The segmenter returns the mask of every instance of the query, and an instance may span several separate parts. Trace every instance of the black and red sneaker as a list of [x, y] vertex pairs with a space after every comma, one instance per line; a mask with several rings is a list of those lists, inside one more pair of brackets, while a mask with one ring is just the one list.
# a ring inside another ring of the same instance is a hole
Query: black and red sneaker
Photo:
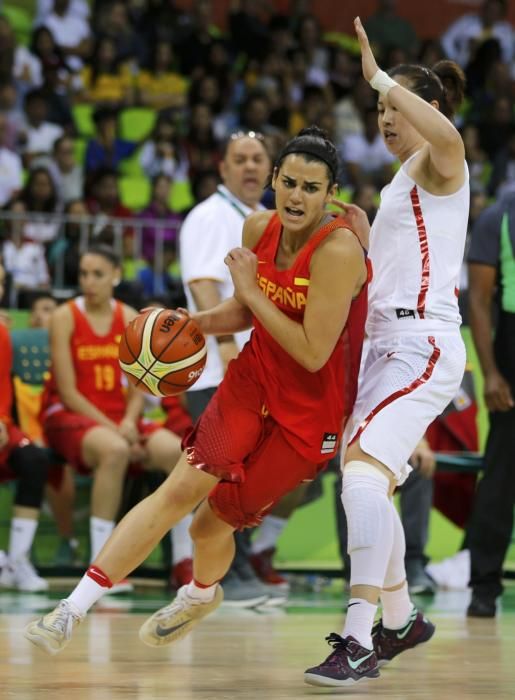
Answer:
[[372, 638], [374, 647], [377, 657], [378, 667], [382, 667], [399, 654], [420, 644], [429, 640], [433, 635], [435, 631], [435, 626], [428, 620], [424, 617], [423, 613], [414, 608], [411, 613], [405, 626], [399, 629], [389, 629], [384, 627], [381, 619], [375, 624], [372, 630]]
[[333, 647], [332, 653], [319, 665], [305, 670], [304, 681], [310, 685], [334, 687], [351, 685], [364, 679], [371, 679], [379, 677], [376, 653], [372, 650], [362, 647], [351, 635], [344, 638], [335, 633], [331, 633], [325, 640]]

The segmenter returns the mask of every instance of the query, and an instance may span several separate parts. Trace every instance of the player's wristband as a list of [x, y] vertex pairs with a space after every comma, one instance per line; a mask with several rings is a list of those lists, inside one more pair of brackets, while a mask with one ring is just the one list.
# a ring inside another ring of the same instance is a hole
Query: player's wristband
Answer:
[[234, 342], [234, 336], [232, 335], [218, 335], [220, 336], [216, 336], [216, 340], [219, 345], [221, 344], [230, 343]]
[[372, 88], [378, 91], [382, 96], [386, 96], [392, 87], [393, 87], [399, 84], [391, 78], [384, 70], [378, 69], [374, 75], [369, 82]]

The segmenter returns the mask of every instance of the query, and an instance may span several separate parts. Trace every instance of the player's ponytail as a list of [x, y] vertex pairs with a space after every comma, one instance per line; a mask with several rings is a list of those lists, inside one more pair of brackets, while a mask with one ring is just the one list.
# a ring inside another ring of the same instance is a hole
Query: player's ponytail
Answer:
[[443, 99], [439, 109], [444, 115], [451, 119], [459, 108], [464, 98], [466, 81], [464, 73], [458, 64], [453, 61], [447, 60], [441, 60], [434, 65], [432, 70], [440, 80], [443, 86]]

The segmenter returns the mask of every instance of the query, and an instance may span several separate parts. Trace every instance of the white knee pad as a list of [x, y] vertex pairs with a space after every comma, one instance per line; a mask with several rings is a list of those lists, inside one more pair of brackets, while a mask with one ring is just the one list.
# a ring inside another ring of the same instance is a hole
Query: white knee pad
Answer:
[[353, 461], [344, 466], [342, 484], [342, 501], [346, 515], [348, 531], [348, 552], [351, 557], [351, 585], [364, 584], [382, 588], [387, 565], [390, 558], [393, 540], [393, 522], [390, 499], [388, 498], [389, 480], [381, 471], [366, 462]]

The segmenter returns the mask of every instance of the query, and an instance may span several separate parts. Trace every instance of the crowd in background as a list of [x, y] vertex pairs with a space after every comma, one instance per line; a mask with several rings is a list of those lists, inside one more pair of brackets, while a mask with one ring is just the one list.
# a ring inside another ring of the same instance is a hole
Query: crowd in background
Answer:
[[[219, 182], [218, 166], [225, 138], [236, 129], [263, 132], [272, 156], [287, 138], [312, 122], [327, 130], [341, 153], [340, 185], [343, 197], [357, 202], [373, 219], [381, 188], [391, 180], [394, 163], [378, 132], [375, 93], [361, 75], [359, 56], [352, 38], [330, 32], [331, 27], [321, 27], [309, 2], [292, 1], [287, 16], [274, 13], [273, 5], [259, 0], [233, 1], [224, 32], [212, 23], [212, 0], [195, 0], [190, 11], [179, 10], [172, 0], [38, 0], [31, 36], [18, 37], [6, 14], [0, 17], [0, 199], [4, 261], [13, 292], [6, 295], [7, 305], [27, 305], [26, 290], [75, 286], [77, 249], [87, 238], [111, 242], [116, 235], [125, 259], [125, 281], [136, 286], [136, 298], [162, 296], [178, 300], [176, 246], [182, 219], [190, 208], [213, 192]], [[486, 0], [476, 14], [465, 15], [450, 26], [440, 39], [421, 39], [406, 20], [397, 15], [392, 0], [378, 0], [376, 12], [363, 20], [383, 68], [412, 60], [430, 66], [445, 56], [458, 61], [467, 73], [467, 96], [459, 116], [471, 176], [472, 222], [490, 199], [515, 187], [515, 128], [513, 116], [515, 76], [513, 28], [504, 20], [505, 2]], [[129, 140], [131, 122], [145, 114], [150, 130], [138, 140]], [[68, 214], [63, 226], [49, 214]], [[159, 260], [159, 280], [154, 275], [156, 256]], [[122, 219], [124, 224], [115, 231], [115, 219]]]

